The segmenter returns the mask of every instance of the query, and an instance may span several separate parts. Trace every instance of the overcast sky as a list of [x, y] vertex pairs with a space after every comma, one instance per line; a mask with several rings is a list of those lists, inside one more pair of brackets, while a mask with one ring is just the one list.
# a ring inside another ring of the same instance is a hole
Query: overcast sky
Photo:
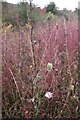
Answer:
[[[80, 0], [33, 0], [33, 2], [34, 4], [39, 6], [43, 8], [45, 6], [51, 2], [53, 2], [51, 1], [55, 2], [56, 6], [60, 8], [59, 9], [67, 8], [69, 10], [73, 10], [78, 7], [78, 3]], [[23, 0], [6, 0], [7, 2], [12, 3], [17, 3]], [[25, 0], [28, 2], [30, 0]]]

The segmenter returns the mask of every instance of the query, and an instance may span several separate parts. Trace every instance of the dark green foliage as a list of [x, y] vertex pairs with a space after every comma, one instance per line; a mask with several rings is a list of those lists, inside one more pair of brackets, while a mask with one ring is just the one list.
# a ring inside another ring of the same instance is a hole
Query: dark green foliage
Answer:
[[46, 11], [47, 13], [50, 12], [54, 14], [57, 14], [57, 8], [54, 2], [52, 2], [46, 7]]
[[19, 16], [20, 21], [23, 25], [28, 21], [27, 8], [26, 3], [25, 2], [21, 2], [18, 4]]
[[10, 16], [4, 16], [4, 18], [2, 20], [3, 23], [11, 24], [15, 26], [16, 24], [17, 26], [17, 23], [15, 19]]

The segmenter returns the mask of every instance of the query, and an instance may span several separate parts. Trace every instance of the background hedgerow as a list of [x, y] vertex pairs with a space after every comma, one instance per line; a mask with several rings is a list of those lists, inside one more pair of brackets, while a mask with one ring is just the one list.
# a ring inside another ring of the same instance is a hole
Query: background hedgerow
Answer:
[[[24, 22], [26, 24], [22, 25], [19, 20], [18, 18], [17, 21], [17, 26], [10, 23], [2, 25], [2, 62], [3, 60], [2, 69], [2, 99], [3, 97], [2, 106], [2, 115], [4, 119], [6, 117], [11, 118], [50, 118], [71, 117], [79, 117], [80, 110], [79, 109], [79, 92], [78, 71], [78, 49], [80, 45], [78, 41], [78, 31], [77, 20], [73, 19], [73, 22], [70, 18], [69, 20], [62, 16], [61, 17], [57, 16], [59, 19], [55, 18], [51, 13], [49, 13], [44, 22], [44, 18], [41, 22], [39, 21], [29, 21], [31, 20]], [[38, 9], [40, 12], [44, 14], [44, 12], [39, 9]], [[21, 20], [23, 20], [23, 16]]]

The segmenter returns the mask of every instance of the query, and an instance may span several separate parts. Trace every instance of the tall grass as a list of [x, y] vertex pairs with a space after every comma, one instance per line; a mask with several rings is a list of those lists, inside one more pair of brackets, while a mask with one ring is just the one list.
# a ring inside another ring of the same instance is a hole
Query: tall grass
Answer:
[[[3, 66], [3, 82], [2, 80], [3, 86], [3, 117], [14, 118], [22, 118], [39, 118], [49, 118], [70, 117], [78, 117], [79, 115], [79, 105], [78, 90], [79, 90], [77, 86], [78, 84], [78, 47], [79, 46], [78, 39], [77, 23], [71, 21], [67, 21], [63, 18], [60, 20], [55, 21], [57, 22], [46, 23], [43, 25], [39, 23], [36, 23], [33, 29], [32, 36], [31, 33], [31, 28], [26, 29], [26, 27], [20, 27], [18, 31], [14, 31], [8, 30], [5, 33], [3, 30], [3, 34], [2, 38], [3, 42], [2, 44]], [[52, 92], [52, 96], [50, 99], [44, 95], [48, 92]], [[53, 68], [48, 68], [49, 64], [51, 64]]]

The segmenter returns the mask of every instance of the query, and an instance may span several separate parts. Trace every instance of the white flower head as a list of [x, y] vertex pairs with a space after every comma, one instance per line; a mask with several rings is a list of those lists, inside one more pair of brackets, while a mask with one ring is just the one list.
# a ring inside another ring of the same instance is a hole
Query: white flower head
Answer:
[[35, 45], [37, 42], [36, 40], [33, 41]]
[[34, 102], [35, 100], [34, 96], [33, 98], [29, 99], [26, 100], [29, 102]]
[[74, 90], [74, 85], [71, 85], [70, 88], [70, 90]]
[[47, 97], [49, 99], [53, 97], [53, 93], [49, 92], [46, 92], [45, 97]]
[[33, 103], [35, 99], [34, 100], [34, 96], [31, 100]]

